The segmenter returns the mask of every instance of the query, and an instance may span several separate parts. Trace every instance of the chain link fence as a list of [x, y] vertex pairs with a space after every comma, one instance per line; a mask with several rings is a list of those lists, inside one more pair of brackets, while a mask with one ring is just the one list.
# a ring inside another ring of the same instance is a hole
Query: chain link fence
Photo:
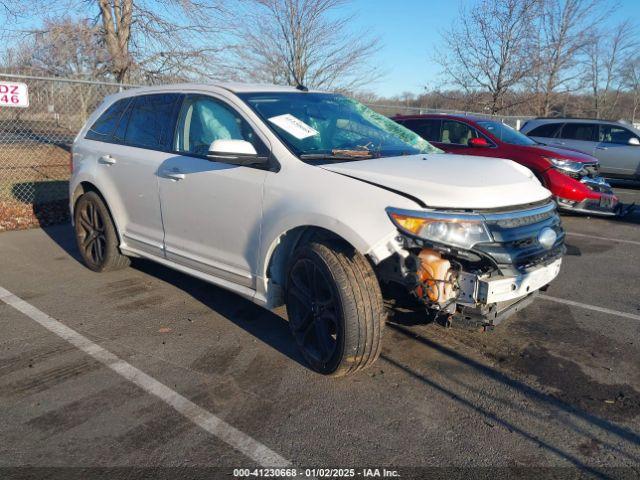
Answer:
[[16, 75], [0, 74], [0, 81], [23, 83], [27, 85], [30, 105], [26, 108], [0, 106], [0, 230], [58, 223], [68, 219], [68, 181], [70, 173], [70, 150], [74, 137], [92, 112], [106, 96], [122, 89], [122, 85], [78, 80], [56, 79]]
[[[91, 113], [107, 95], [115, 93], [132, 86], [91, 81], [6, 74], [0, 74], [0, 81], [20, 82], [27, 84], [29, 95], [29, 108], [17, 108], [0, 106], [0, 230], [55, 223], [67, 220], [68, 179], [70, 172], [70, 148], [75, 136]], [[385, 115], [433, 113], [443, 113], [470, 114], [467, 112], [438, 110], [392, 105], [370, 104], [371, 108]], [[493, 117], [489, 115], [473, 114], [500, 120], [517, 128], [525, 117]]]
[[0, 74], [0, 80], [25, 83], [29, 93], [29, 106], [25, 108], [0, 107], [0, 201], [35, 204], [67, 198], [66, 185], [69, 174], [70, 147], [76, 134], [92, 111], [96, 108], [105, 96], [119, 91], [122, 87], [116, 84], [16, 76]]

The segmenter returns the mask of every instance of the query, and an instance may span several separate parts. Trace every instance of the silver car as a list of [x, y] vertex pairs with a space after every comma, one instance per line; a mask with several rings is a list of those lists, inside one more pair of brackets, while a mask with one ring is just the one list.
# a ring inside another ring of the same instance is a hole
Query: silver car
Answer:
[[69, 183], [70, 205], [80, 255], [89, 269], [103, 272], [127, 267], [130, 257], [142, 257], [219, 286], [270, 309], [286, 305], [288, 320], [294, 339], [311, 368], [324, 374], [346, 375], [371, 365], [380, 354], [386, 314], [381, 290], [394, 283], [423, 307], [425, 318], [443, 315], [487, 329], [524, 307], [560, 273], [565, 235], [551, 195], [527, 168], [508, 160], [445, 154], [408, 129], [342, 95], [291, 87], [224, 83], [216, 85], [183, 84], [132, 89], [108, 97], [79, 132], [72, 147], [72, 175]]
[[536, 118], [525, 123], [520, 131], [540, 143], [578, 150], [594, 156], [599, 160], [602, 175], [609, 178], [640, 179], [640, 130], [624, 123], [604, 120], [547, 118]]

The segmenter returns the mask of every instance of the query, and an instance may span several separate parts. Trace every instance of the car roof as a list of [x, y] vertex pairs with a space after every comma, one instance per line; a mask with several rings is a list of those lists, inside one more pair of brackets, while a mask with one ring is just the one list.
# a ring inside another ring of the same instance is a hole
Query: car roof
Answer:
[[210, 91], [215, 92], [221, 90], [225, 90], [234, 93], [257, 93], [284, 92], [304, 94], [309, 92], [314, 93], [324, 93], [317, 90], [311, 90], [305, 91], [292, 86], [286, 86], [269, 84], [230, 82], [214, 82], [210, 83], [186, 83], [166, 84], [131, 88], [111, 96], [113, 98], [121, 98], [157, 92], [172, 92], [179, 93], [197, 90], [198, 91]]
[[534, 118], [527, 121], [527, 125], [540, 125], [552, 123], [584, 123], [605, 124], [609, 124], [626, 125], [625, 123], [613, 120], [600, 119], [588, 118], [569, 118], [553, 117], [551, 118]]

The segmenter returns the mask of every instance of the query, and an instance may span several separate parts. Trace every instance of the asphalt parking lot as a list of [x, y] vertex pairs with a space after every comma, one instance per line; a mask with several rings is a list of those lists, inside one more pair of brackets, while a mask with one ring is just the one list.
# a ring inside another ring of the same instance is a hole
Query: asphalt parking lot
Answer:
[[[417, 315], [397, 310], [389, 320], [382, 357], [373, 368], [344, 379], [323, 378], [307, 369], [291, 341], [284, 310], [270, 313], [233, 294], [146, 261], [135, 261], [130, 269], [97, 275], [81, 265], [69, 225], [0, 234], [0, 412], [0, 467], [227, 467], [227, 479], [231, 468], [290, 463], [299, 467], [500, 467], [526, 473], [530, 467], [565, 467], [567, 474], [613, 477], [640, 477], [640, 210], [621, 220], [564, 216], [568, 250], [560, 276], [542, 298], [489, 333], [472, 332], [422, 323]], [[616, 190], [624, 202], [640, 202], [640, 188], [625, 186]]]

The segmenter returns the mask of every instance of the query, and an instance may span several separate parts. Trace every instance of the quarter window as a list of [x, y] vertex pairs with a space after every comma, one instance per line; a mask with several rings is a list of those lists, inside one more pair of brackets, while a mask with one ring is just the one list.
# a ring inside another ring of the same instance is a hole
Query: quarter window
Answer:
[[599, 141], [605, 143], [624, 144], [628, 144], [631, 138], [639, 138], [628, 130], [624, 128], [616, 126], [610, 125], [600, 125], [600, 132]]
[[400, 122], [403, 125], [416, 133], [426, 140], [434, 142], [440, 142], [440, 134], [441, 120], [408, 119]]
[[562, 129], [560, 137], [564, 139], [587, 141], [596, 141], [598, 134], [598, 128], [597, 124], [571, 123], [566, 123]]
[[155, 149], [168, 149], [172, 139], [174, 117], [173, 113], [176, 102], [180, 96], [176, 94], [157, 94], [153, 95], [145, 95], [137, 97], [129, 115], [129, 119], [124, 138], [126, 144], [139, 147]]
[[202, 156], [206, 155], [212, 142], [216, 140], [244, 140], [250, 142], [261, 156], [266, 154], [266, 148], [246, 121], [236, 112], [221, 102], [207, 96], [195, 95], [186, 97], [179, 114], [176, 130], [176, 151]]
[[119, 121], [122, 114], [126, 108], [130, 100], [129, 97], [118, 101], [111, 105], [94, 123], [88, 131], [85, 138], [100, 141], [106, 141], [110, 140], [111, 136]]
[[442, 138], [441, 142], [447, 144], [468, 145], [468, 141], [472, 138], [476, 138], [478, 136], [476, 131], [469, 126], [460, 122], [454, 121], [442, 120]]

